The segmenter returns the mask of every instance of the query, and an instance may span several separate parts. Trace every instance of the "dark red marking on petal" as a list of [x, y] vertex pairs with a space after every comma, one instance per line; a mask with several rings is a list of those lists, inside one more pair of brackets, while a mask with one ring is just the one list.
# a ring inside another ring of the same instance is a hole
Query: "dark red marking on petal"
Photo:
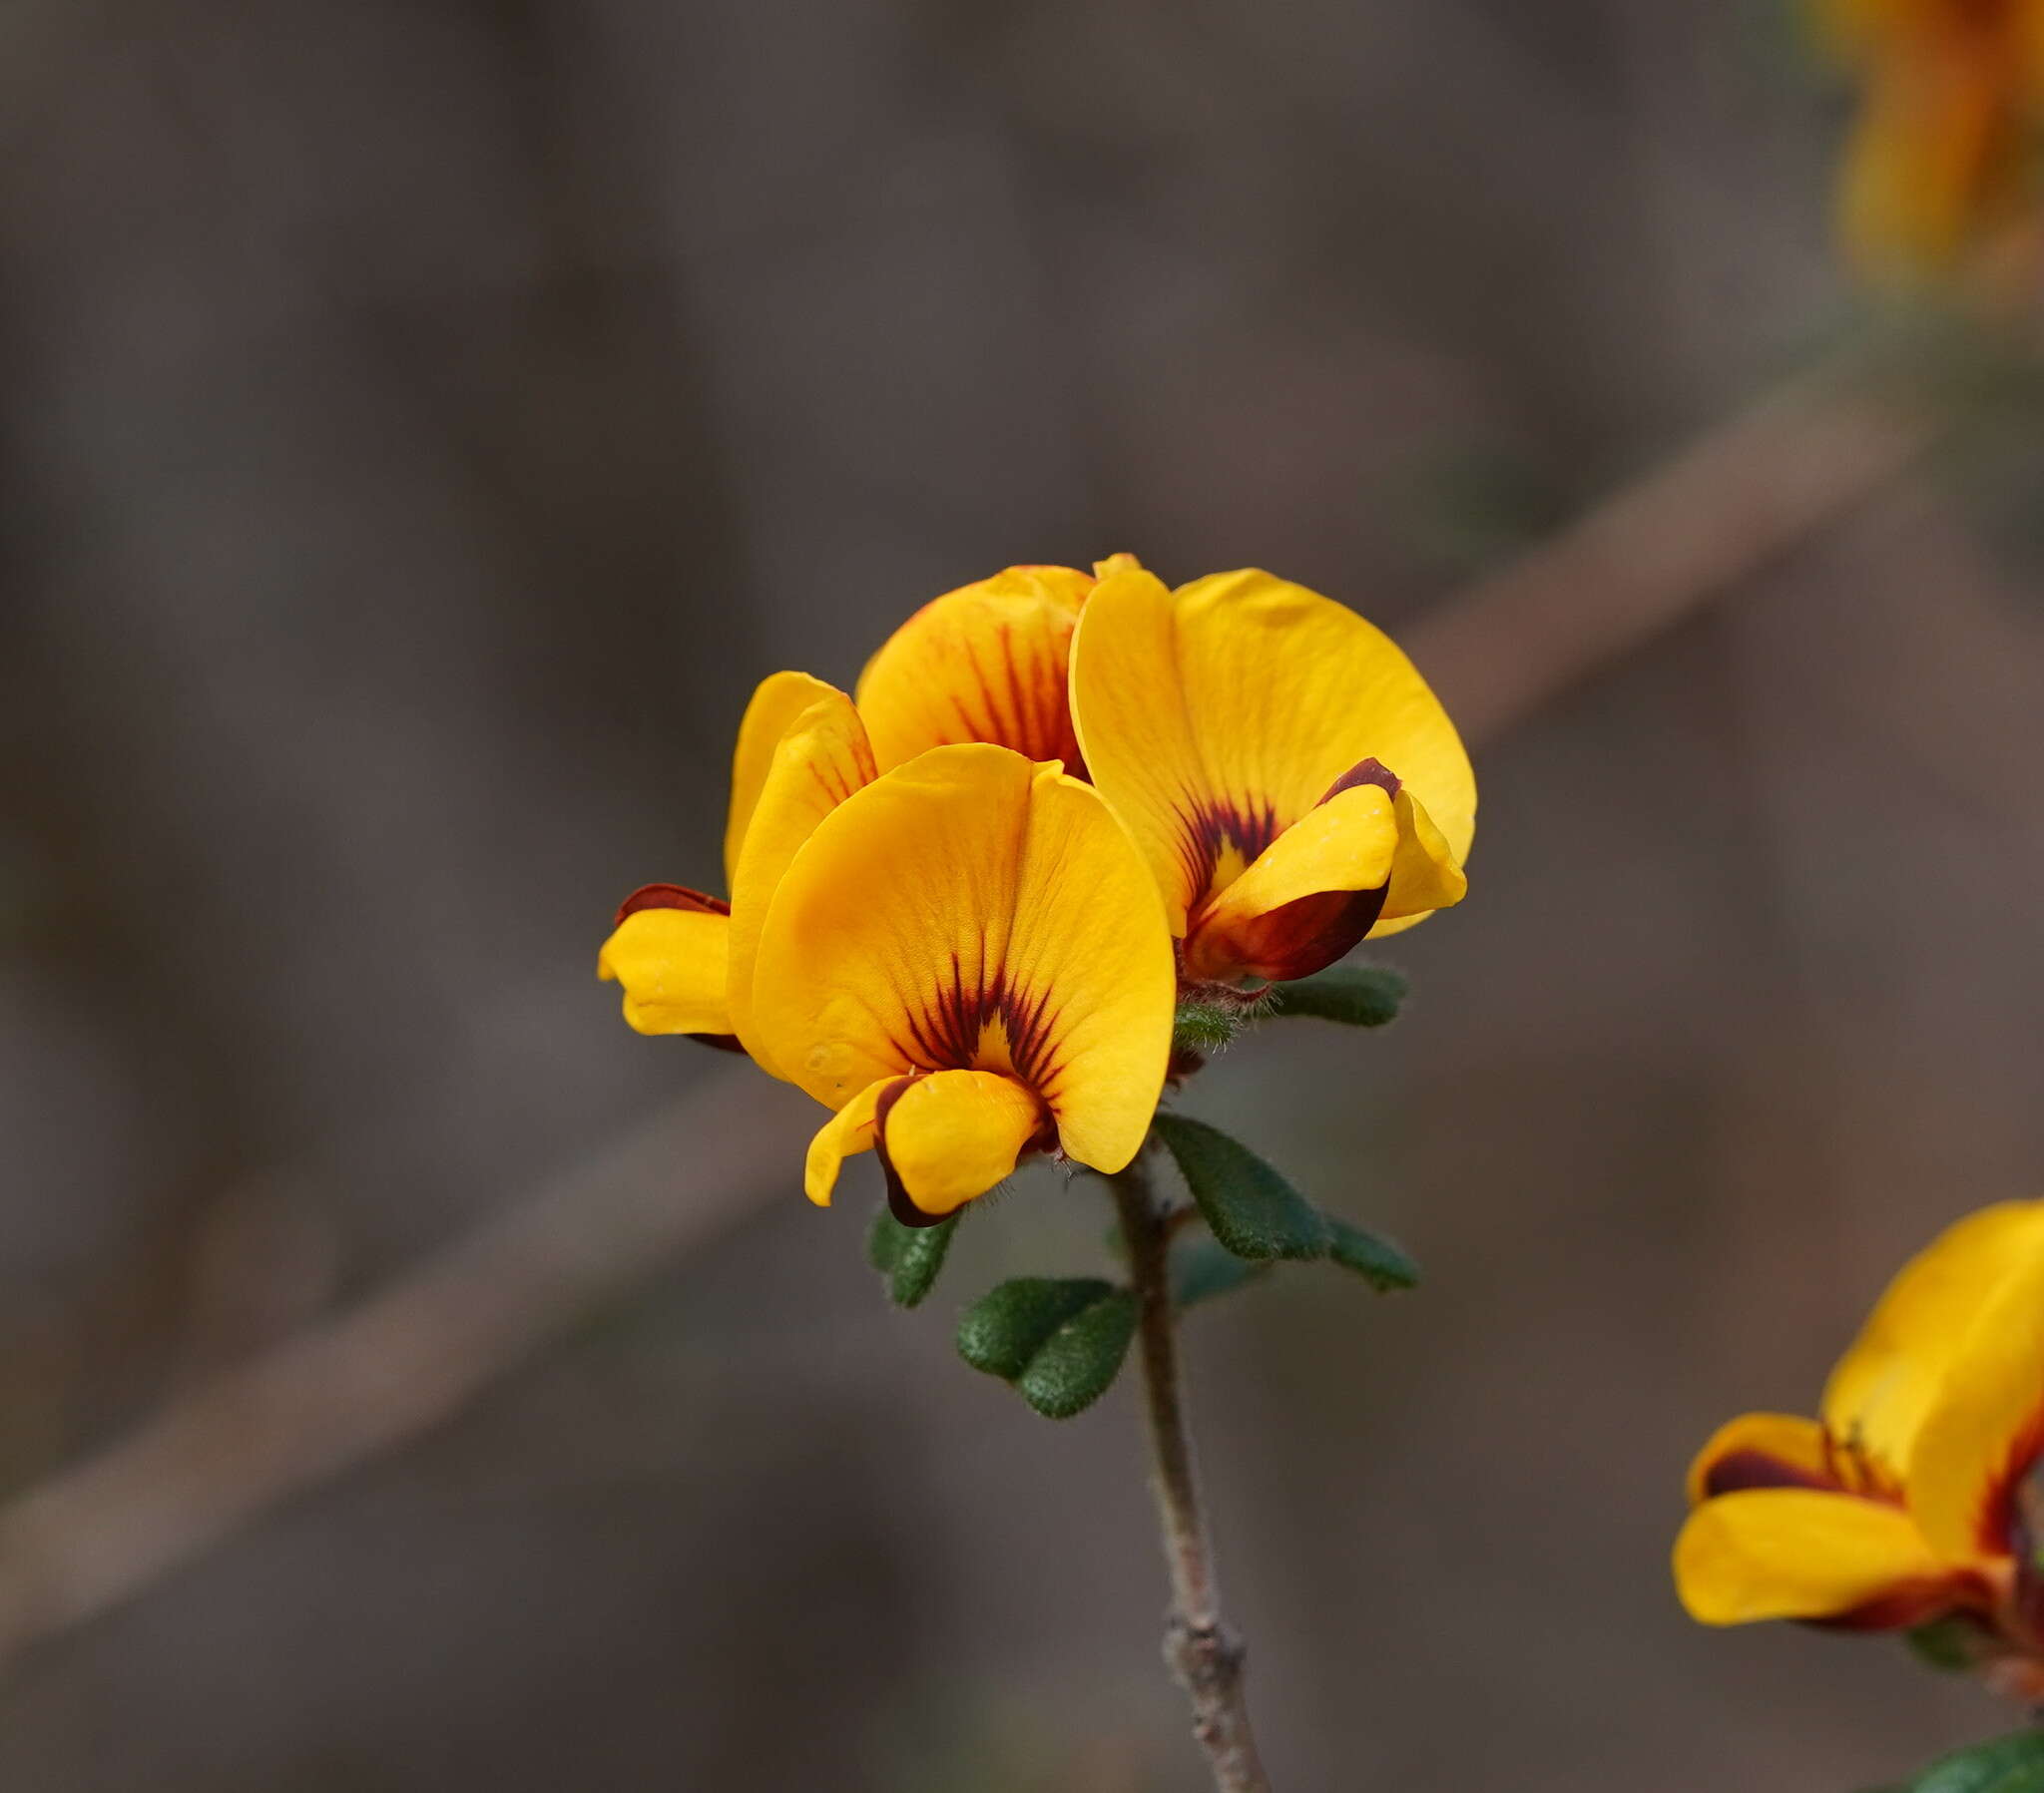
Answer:
[[730, 915], [730, 902], [693, 889], [673, 884], [657, 883], [643, 886], [627, 897], [617, 910], [614, 925], [621, 924], [629, 915], [645, 910], [663, 908], [724, 915]]
[[977, 1069], [981, 1036], [988, 1024], [999, 1023], [1006, 1038], [1009, 1058], [1019, 1079], [1045, 1097], [1059, 1070], [1054, 1043], [1055, 1025], [1060, 1012], [1047, 991], [1010, 988], [1004, 968], [994, 967], [989, 978], [983, 956], [980, 966], [969, 974], [960, 954], [954, 951], [949, 957], [949, 973], [918, 1012], [911, 1011], [908, 1021], [912, 1059], [925, 1070]]
[[2034, 1412], [2012, 1440], [2002, 1466], [1990, 1482], [1979, 1516], [1978, 1541], [1981, 1551], [1994, 1555], [2013, 1553], [2017, 1538], [2030, 1529], [2025, 1507], [2029, 1505], [2044, 1506], [2044, 1491], [2030, 1491], [2026, 1486], [2044, 1458], [2044, 1409]]
[[1184, 805], [1179, 849], [1188, 887], [1197, 893], [1188, 910], [1195, 914], [1212, 897], [1216, 868], [1231, 846], [1246, 867], [1262, 854], [1282, 829], [1273, 804], [1263, 799], [1201, 797]]
[[1710, 1464], [1702, 1479], [1704, 1496], [1710, 1498], [1747, 1490], [1781, 1488], [1803, 1488], [1843, 1493], [1853, 1493], [1832, 1477], [1788, 1462], [1760, 1449], [1747, 1448], [1730, 1452]]
[[1333, 782], [1318, 801], [1324, 803], [1343, 790], [1366, 785], [1375, 785], [1394, 798], [1402, 788], [1402, 780], [1373, 757], [1365, 757]]

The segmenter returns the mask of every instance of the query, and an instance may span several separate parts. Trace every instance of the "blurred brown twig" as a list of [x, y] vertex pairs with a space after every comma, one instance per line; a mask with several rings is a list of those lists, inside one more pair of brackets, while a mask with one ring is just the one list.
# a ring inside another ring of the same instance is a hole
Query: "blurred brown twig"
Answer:
[[[744, 1069], [717, 1067], [694, 1092], [599, 1159], [531, 1195], [346, 1316], [174, 1396], [130, 1437], [0, 1508], [0, 1656], [97, 1616], [204, 1551], [276, 1503], [435, 1426], [593, 1307], [613, 1299], [750, 1212], [770, 1193], [793, 1194], [795, 1158], [768, 1111], [786, 1093]], [[1408, 645], [1476, 745], [1491, 741], [1553, 696], [1627, 654], [1891, 481], [1937, 434], [1937, 410], [1880, 395], [1848, 359], [1800, 377], [1733, 418], [1514, 565], [1446, 604], [1412, 633]]]

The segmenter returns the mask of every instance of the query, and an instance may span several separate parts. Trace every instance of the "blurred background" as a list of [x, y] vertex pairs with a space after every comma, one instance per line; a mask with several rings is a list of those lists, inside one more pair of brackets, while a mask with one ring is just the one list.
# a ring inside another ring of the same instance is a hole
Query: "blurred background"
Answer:
[[[789, 665], [844, 682], [909, 607], [1006, 564], [1136, 552], [1171, 580], [1257, 563], [1339, 597], [1407, 638], [1447, 694], [1518, 676], [1511, 640], [1428, 664], [1429, 618], [1859, 327], [1830, 239], [1831, 169], [1850, 103], [1771, 0], [1288, 0], [1274, 6], [815, 0], [7, 0], [0, 7], [0, 505], [5, 505], [0, 871], [0, 1784], [20, 1793], [404, 1793], [660, 1787], [860, 1793], [1174, 1793], [1206, 1784], [1157, 1649], [1165, 1593], [1129, 1389], [1058, 1428], [952, 1356], [954, 1311], [1000, 1276], [1097, 1264], [1105, 1203], [1042, 1169], [969, 1224], [930, 1304], [892, 1312], [862, 1260], [871, 1160], [822, 1213], [796, 1187], [813, 1106], [685, 1041], [634, 1037], [592, 967], [617, 898], [654, 878], [715, 885], [731, 735], [756, 678]], [[1986, 1695], [1918, 1668], [1895, 1641], [1692, 1627], [1666, 1573], [1688, 1454], [1735, 1411], [1809, 1408], [1827, 1366], [1900, 1258], [1966, 1208], [2043, 1189], [2038, 420], [1989, 380], [1931, 452], [1583, 678], [1534, 688], [1477, 753], [1483, 805], [1470, 900], [1383, 952], [1415, 982], [1407, 1019], [1381, 1036], [1289, 1022], [1239, 1045], [1186, 1105], [1262, 1145], [1328, 1206], [1401, 1237], [1428, 1272], [1419, 1294], [1381, 1301], [1333, 1270], [1292, 1270], [1191, 1321], [1194, 1395], [1229, 1605], [1252, 1641], [1252, 1704], [1282, 1788], [1850, 1790], [2002, 1724]], [[346, 1425], [262, 1368], [309, 1336]]]

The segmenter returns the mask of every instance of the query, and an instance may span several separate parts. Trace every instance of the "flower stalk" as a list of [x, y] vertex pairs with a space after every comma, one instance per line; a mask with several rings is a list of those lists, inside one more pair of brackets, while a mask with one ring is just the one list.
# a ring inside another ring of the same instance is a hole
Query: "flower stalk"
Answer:
[[1126, 1169], [1109, 1177], [1127, 1249], [1132, 1284], [1140, 1305], [1138, 1336], [1153, 1491], [1173, 1594], [1163, 1653], [1194, 1707], [1194, 1733], [1207, 1753], [1219, 1793], [1270, 1793], [1270, 1783], [1259, 1758], [1244, 1691], [1245, 1645], [1222, 1619], [1212, 1552], [1199, 1495], [1192, 1440], [1181, 1389], [1168, 1259], [1175, 1218], [1154, 1192], [1141, 1154]]

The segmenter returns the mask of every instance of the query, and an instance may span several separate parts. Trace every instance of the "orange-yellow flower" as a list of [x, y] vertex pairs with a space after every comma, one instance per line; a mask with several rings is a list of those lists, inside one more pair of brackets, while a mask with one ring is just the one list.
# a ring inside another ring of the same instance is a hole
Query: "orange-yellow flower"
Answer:
[[1817, 0], [1819, 23], [1840, 55], [1859, 71], [1865, 93], [1846, 157], [1840, 199], [1842, 232], [1853, 255], [1874, 273], [1941, 269], [2034, 199], [2029, 178], [2033, 136], [2044, 110], [2044, 0]]
[[1142, 1144], [1164, 1083], [1176, 996], [1176, 972], [1156, 893], [1131, 843], [1093, 790], [1060, 770], [998, 746], [971, 743], [933, 748], [857, 791], [825, 816], [783, 871], [766, 919], [754, 983], [752, 1027], [772, 1066], [835, 1113], [810, 1145], [804, 1186], [813, 1200], [827, 1204], [844, 1156], [877, 1147], [897, 1218], [914, 1225], [946, 1216], [1005, 1177], [1026, 1150], [1053, 1147], [1104, 1172], [1123, 1169]]
[[1981, 1658], [2009, 1666], [2044, 1657], [2044, 1592], [2024, 1487], [2044, 1450], [2044, 1202], [2012, 1202], [1984, 1209], [1953, 1225], [1898, 1274], [1828, 1381], [1818, 1421], [1774, 1414], [1749, 1414], [1722, 1428], [1694, 1462], [1689, 1480], [1693, 1510], [1673, 1553], [1677, 1588], [1691, 1615], [1711, 1625], [1788, 1617], [1866, 1629], [1901, 1628], [1956, 1613], [1976, 1632]]
[[1071, 688], [1076, 730], [1092, 780], [1131, 832], [1163, 892], [1172, 931], [1183, 939], [1186, 976], [1203, 981], [1297, 979], [1334, 962], [1367, 935], [1391, 933], [1461, 899], [1476, 807], [1473, 771], [1450, 719], [1408, 660], [1381, 632], [1337, 603], [1257, 570], [1215, 575], [1173, 591], [1124, 556], [1106, 565], [1084, 608], [1072, 644]]

